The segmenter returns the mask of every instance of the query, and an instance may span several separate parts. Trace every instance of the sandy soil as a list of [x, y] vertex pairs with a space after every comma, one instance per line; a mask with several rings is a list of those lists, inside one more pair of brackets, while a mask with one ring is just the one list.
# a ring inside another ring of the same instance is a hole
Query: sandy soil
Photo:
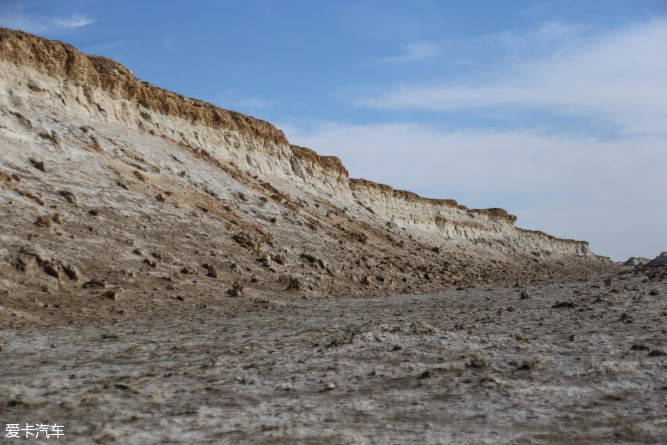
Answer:
[[659, 443], [667, 437], [665, 331], [667, 268], [661, 267], [535, 287], [454, 289], [440, 294], [355, 298], [268, 300], [228, 297], [203, 309], [175, 300], [169, 309], [148, 317], [92, 322], [82, 325], [4, 329], [1, 334], [3, 372], [0, 378], [0, 423], [58, 423], [64, 425], [66, 443], [348, 443], [352, 444], [423, 443]]

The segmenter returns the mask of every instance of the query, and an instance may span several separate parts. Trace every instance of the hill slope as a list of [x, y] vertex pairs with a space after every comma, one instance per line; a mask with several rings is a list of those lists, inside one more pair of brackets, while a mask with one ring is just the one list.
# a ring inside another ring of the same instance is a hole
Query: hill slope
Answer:
[[0, 29], [0, 304], [0, 314], [11, 319], [84, 319], [98, 315], [101, 307], [112, 316], [159, 309], [174, 304], [215, 304], [230, 295], [246, 295], [260, 302], [277, 297], [383, 294], [435, 291], [453, 285], [542, 281], [611, 269], [611, 262], [591, 253], [586, 242], [561, 239], [515, 227], [516, 217], [501, 209], [468, 209], [453, 200], [433, 200], [361, 179], [351, 179], [339, 159], [290, 144], [281, 131], [266, 122], [157, 88], [139, 80], [121, 64], [101, 57], [85, 55], [69, 45], [17, 31]]

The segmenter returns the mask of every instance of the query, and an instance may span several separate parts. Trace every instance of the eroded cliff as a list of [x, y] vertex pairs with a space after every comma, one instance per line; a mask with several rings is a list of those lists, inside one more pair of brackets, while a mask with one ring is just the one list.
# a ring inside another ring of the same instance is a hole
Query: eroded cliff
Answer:
[[310, 295], [421, 292], [474, 283], [542, 280], [606, 269], [611, 263], [592, 254], [584, 241], [565, 240], [515, 227], [516, 217], [501, 209], [468, 209], [453, 200], [433, 200], [361, 179], [352, 179], [338, 158], [320, 155], [311, 149], [290, 145], [283, 133], [269, 123], [164, 90], [137, 79], [126, 67], [102, 57], [85, 55], [69, 45], [17, 31], [0, 28], [0, 194], [2, 198], [0, 264], [3, 305], [25, 306], [23, 295], [45, 292], [53, 305], [84, 310], [92, 293], [114, 310], [130, 311], [163, 301], [203, 301], [237, 294], [262, 299], [283, 295]]

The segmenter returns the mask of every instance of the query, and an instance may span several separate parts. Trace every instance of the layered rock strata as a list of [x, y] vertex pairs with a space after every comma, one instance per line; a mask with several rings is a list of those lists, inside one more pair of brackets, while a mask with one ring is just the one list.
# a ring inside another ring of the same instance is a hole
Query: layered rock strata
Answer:
[[[254, 295], [276, 295], [282, 292], [311, 294], [364, 293], [393, 293], [436, 290], [452, 284], [545, 279], [608, 268], [611, 263], [591, 253], [586, 242], [561, 239], [515, 227], [516, 217], [501, 209], [469, 209], [453, 200], [434, 200], [361, 179], [351, 179], [341, 161], [289, 143], [282, 132], [266, 122], [155, 87], [136, 78], [126, 67], [103, 57], [85, 55], [69, 45], [17, 31], [0, 29], [0, 193], [2, 197], [0, 268], [3, 272], [0, 290], [10, 295], [44, 288], [55, 294], [68, 288], [81, 297], [95, 286], [81, 286], [93, 279], [118, 288], [140, 290], [158, 299], [147, 287], [169, 294], [224, 291], [235, 284]], [[67, 266], [77, 268], [74, 277], [64, 271]], [[44, 264], [56, 264], [47, 271]]]

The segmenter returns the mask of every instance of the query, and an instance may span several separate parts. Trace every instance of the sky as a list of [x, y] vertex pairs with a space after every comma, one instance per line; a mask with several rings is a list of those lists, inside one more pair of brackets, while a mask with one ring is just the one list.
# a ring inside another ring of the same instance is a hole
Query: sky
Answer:
[[315, 1], [285, 0], [183, 1], [0, 0], [0, 25], [70, 43], [86, 53], [105, 56], [125, 64], [137, 77], [164, 88], [266, 120], [284, 131], [290, 142], [341, 158], [353, 177], [361, 177], [431, 197], [454, 199], [471, 208], [501, 207], [518, 216], [517, 225], [567, 238], [588, 240], [593, 251], [620, 261], [632, 256], [654, 257], [667, 247], [667, 0], [510, 1], [360, 0]]

